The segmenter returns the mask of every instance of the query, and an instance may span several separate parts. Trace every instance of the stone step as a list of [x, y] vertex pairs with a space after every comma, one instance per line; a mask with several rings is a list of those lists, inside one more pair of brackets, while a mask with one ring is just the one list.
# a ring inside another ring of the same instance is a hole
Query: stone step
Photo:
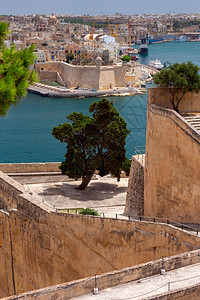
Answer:
[[200, 116], [199, 114], [195, 115], [189, 115], [185, 114], [187, 115], [182, 115], [187, 122], [195, 129], [198, 131], [200, 131]]

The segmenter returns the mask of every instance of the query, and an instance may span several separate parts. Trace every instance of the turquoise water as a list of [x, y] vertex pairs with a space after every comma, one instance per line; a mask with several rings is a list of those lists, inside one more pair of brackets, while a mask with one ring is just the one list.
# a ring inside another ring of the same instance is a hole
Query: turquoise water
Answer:
[[[99, 100], [99, 98], [76, 99], [55, 99], [36, 95], [30, 93], [20, 104], [11, 108], [7, 117], [0, 117], [0, 135], [1, 139], [0, 148], [0, 162], [41, 162], [62, 161], [66, 152], [64, 143], [63, 145], [51, 135], [52, 128], [66, 121], [66, 116], [74, 111], [82, 112], [87, 115], [89, 105], [93, 102]], [[147, 95], [136, 95], [138, 96], [117, 97], [113, 97], [113, 101], [114, 105], [125, 119], [127, 123], [127, 127], [131, 130], [126, 143], [127, 155], [130, 159], [132, 155], [134, 146], [145, 145], [146, 123], [146, 111]], [[163, 62], [167, 61], [172, 63], [176, 62], [191, 61], [200, 66], [200, 42], [194, 42], [192, 43], [168, 43], [149, 45], [149, 55], [141, 60], [141, 63], [148, 64], [149, 60], [157, 58]]]

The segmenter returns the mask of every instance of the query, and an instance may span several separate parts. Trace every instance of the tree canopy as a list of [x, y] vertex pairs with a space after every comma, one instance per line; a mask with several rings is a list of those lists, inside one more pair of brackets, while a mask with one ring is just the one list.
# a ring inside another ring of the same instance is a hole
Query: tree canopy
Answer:
[[36, 73], [29, 67], [34, 64], [34, 55], [33, 53], [34, 49], [33, 45], [28, 48], [21, 50], [16, 50], [15, 46], [13, 45], [9, 48], [4, 45], [4, 41], [8, 32], [8, 24], [4, 22], [0, 22], [0, 115], [6, 115], [11, 104], [15, 104], [26, 95], [28, 85], [36, 81], [37, 79]]
[[155, 85], [156, 84], [162, 87], [164, 87], [168, 89], [171, 95], [172, 96], [170, 100], [174, 110], [178, 112], [179, 110], [179, 106], [180, 102], [185, 94], [188, 92], [194, 92], [198, 93], [200, 90], [200, 82], [199, 67], [191, 62], [186, 62], [188, 63], [180, 63], [182, 64], [176, 63], [172, 65], [171, 64], [168, 68], [164, 68], [158, 73], [156, 73], [153, 77]]
[[125, 55], [120, 59], [125, 62], [129, 62], [131, 60], [131, 56], [129, 55]]
[[81, 189], [85, 189], [90, 181], [95, 171], [98, 170], [101, 177], [110, 173], [120, 180], [120, 175], [122, 170], [127, 170], [130, 166], [129, 160], [126, 157], [125, 140], [129, 132], [126, 127], [126, 123], [115, 108], [112, 103], [105, 99], [100, 100], [100, 101], [92, 103], [89, 108], [89, 112], [92, 113], [92, 116], [86, 116], [81, 113], [74, 112], [66, 117], [72, 124], [65, 123], [53, 128], [52, 135], [62, 142], [67, 142], [67, 152], [65, 155], [65, 160], [60, 167], [62, 173], [67, 175], [71, 178], [82, 178], [82, 182], [78, 188]]
[[74, 55], [71, 53], [67, 53], [66, 56], [66, 62], [68, 63], [74, 59]]

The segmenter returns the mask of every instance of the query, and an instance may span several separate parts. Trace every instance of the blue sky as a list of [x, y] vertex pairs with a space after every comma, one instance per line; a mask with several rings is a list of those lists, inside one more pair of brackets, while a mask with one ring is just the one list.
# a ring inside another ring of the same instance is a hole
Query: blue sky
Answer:
[[180, 13], [200, 13], [200, 0], [142, 0], [140, 1], [132, 0], [74, 0], [29, 0], [7, 0], [5, 1], [1, 0], [3, 4], [0, 11], [1, 14], [11, 14], [15, 15], [20, 14], [51, 14], [51, 12], [55, 12], [55, 14], [87, 14], [91, 15], [100, 14], [113, 14], [119, 12], [125, 14], [155, 13], [167, 13], [171, 12]]

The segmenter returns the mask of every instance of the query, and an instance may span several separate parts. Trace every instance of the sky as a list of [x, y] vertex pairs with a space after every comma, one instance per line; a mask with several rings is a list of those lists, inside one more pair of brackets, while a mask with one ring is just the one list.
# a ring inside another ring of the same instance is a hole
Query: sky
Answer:
[[134, 14], [151, 13], [200, 13], [200, 0], [143, 0], [141, 1], [135, 0], [67, 0], [7, 0], [0, 0], [1, 5], [0, 14], [4, 15], [39, 14], [51, 14], [51, 13], [67, 15], [74, 14], [104, 15], [114, 14], [117, 12], [124, 14], [130, 15]]

